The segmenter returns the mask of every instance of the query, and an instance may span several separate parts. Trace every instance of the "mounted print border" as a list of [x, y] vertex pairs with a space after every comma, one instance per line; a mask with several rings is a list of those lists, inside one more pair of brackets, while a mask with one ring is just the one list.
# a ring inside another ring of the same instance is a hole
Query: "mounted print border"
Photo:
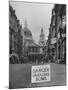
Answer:
[[43, 3], [33, 2], [15, 1], [9, 1], [9, 87], [10, 89], [21, 88], [30, 88], [37, 87], [56, 86], [62, 86], [66, 85], [66, 5], [64, 4], [57, 4]]

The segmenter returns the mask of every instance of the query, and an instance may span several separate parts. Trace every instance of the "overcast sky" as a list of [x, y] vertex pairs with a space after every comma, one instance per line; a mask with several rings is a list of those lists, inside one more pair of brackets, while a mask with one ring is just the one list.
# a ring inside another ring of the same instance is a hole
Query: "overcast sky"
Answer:
[[41, 31], [41, 27], [43, 27], [44, 32], [45, 36], [45, 41], [47, 39], [49, 32], [50, 23], [51, 21], [52, 9], [54, 5], [55, 4], [48, 4], [44, 3], [46, 4], [40, 3], [35, 3], [21, 2], [14, 2], [14, 1], [9, 3], [12, 5], [13, 9], [15, 9], [16, 13], [15, 11], [16, 15], [20, 21], [20, 23], [24, 29], [24, 26], [25, 18], [27, 18], [28, 27], [32, 33], [33, 37], [33, 38], [37, 44], [39, 41], [39, 36]]

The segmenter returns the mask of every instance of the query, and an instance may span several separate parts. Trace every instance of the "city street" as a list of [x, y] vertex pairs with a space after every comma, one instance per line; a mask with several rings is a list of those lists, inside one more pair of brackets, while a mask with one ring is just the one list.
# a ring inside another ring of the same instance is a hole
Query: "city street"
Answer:
[[62, 86], [66, 85], [66, 5], [64, 4], [50, 4], [36, 3], [16, 2], [10, 2], [9, 7], [9, 31], [10, 36], [9, 41], [10, 39], [9, 56], [9, 88], [24, 88], [37, 87], [54, 86]]
[[32, 87], [38, 87], [42, 86], [40, 87], [44, 86], [42, 87], [47, 86], [53, 86], [57, 85], [60, 86], [61, 85], [65, 85], [66, 84], [65, 77], [66, 79], [65, 75], [66, 71], [65, 73], [65, 65], [63, 64], [59, 64], [51, 63], [51, 81], [46, 83], [47, 82], [43, 83], [45, 82], [41, 83], [31, 83], [31, 66], [36, 65], [34, 64], [25, 64], [27, 65], [23, 64], [11, 64], [10, 67], [11, 71], [10, 69], [10, 87], [13, 88], [21, 88], [21, 87], [26, 88], [29, 87], [27, 88]]

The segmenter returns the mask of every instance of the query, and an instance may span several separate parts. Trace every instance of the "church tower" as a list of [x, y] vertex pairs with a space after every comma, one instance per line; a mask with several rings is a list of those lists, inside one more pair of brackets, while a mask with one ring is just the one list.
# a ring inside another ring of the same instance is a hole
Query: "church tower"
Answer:
[[45, 46], [45, 36], [43, 30], [43, 28], [41, 28], [40, 40], [39, 42], [40, 46]]

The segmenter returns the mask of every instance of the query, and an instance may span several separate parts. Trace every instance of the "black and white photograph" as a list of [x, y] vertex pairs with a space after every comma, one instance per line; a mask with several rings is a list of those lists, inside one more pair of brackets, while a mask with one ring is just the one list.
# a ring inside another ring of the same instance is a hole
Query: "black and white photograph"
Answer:
[[65, 86], [66, 84], [66, 4], [61, 4], [38, 2], [19, 1], [9, 1], [9, 87], [10, 89], [23, 88], [43, 87], [58, 86]]

